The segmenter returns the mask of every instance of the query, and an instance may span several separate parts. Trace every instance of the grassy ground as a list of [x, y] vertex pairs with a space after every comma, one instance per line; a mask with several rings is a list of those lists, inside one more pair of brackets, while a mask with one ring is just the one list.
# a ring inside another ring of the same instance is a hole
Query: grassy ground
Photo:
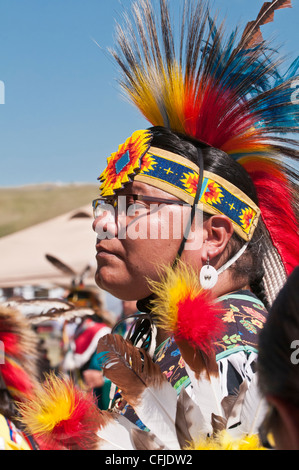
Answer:
[[42, 185], [18, 187], [16, 188], [0, 188], [0, 237], [2, 237], [23, 229], [63, 214], [67, 212], [90, 203], [99, 194], [98, 185], [78, 184], [63, 185], [47, 184]]

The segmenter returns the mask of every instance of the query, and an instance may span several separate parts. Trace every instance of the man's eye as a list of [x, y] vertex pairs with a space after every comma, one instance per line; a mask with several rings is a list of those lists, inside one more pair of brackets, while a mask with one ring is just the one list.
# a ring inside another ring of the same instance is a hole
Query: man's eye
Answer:
[[127, 202], [127, 207], [136, 207], [136, 209], [141, 208], [145, 208], [146, 206], [144, 202], [142, 201], [134, 200], [136, 201], [132, 200], [131, 200]]
[[131, 202], [128, 202], [127, 205], [127, 215], [129, 216], [133, 216], [137, 213], [142, 214], [145, 210], [147, 213], [148, 209], [148, 208], [144, 201], [137, 201], [131, 200]]
[[127, 207], [139, 202], [140, 201], [135, 200], [132, 196], [127, 196], [126, 199], [126, 203]]

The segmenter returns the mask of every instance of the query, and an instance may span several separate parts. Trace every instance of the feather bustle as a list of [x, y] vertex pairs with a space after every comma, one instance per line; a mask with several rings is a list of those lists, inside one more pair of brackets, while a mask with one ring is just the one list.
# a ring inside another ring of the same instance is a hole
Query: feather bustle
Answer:
[[0, 306], [0, 343], [3, 347], [0, 352], [4, 354], [4, 358], [0, 357], [0, 373], [4, 380], [6, 386], [14, 399], [22, 401], [31, 396], [35, 388], [38, 384], [38, 355], [37, 351], [38, 341], [37, 335], [33, 332], [27, 318], [23, 316], [19, 309], [14, 306], [9, 306], [2, 304]]

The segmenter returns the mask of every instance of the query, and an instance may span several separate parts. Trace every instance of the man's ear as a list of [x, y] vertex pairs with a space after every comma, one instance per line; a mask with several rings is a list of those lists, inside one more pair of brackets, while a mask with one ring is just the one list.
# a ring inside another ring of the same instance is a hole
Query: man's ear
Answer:
[[276, 447], [281, 450], [299, 450], [299, 408], [288, 401], [282, 398], [268, 394], [267, 399], [268, 403], [272, 405], [276, 409], [279, 416], [279, 420], [280, 424], [273, 431]]
[[205, 231], [205, 235], [204, 242], [202, 250], [202, 260], [205, 264], [209, 256], [210, 261], [214, 258], [221, 256], [234, 232], [232, 223], [229, 218], [223, 215], [214, 215], [205, 221], [204, 225]]

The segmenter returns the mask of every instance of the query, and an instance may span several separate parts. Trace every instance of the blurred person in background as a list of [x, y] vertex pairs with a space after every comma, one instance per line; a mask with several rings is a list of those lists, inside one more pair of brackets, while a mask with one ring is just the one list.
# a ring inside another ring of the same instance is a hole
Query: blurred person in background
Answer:
[[259, 344], [258, 370], [260, 387], [269, 404], [269, 412], [261, 431], [265, 436], [273, 434], [275, 448], [282, 450], [299, 450], [299, 265], [294, 271], [281, 291], [270, 310], [265, 326], [260, 335]]
[[106, 409], [109, 403], [109, 397], [110, 381], [104, 378], [102, 371], [96, 359], [96, 352], [97, 344], [100, 338], [110, 333], [114, 322], [110, 313], [105, 310], [103, 303], [99, 294], [87, 288], [77, 288], [71, 290], [66, 299], [79, 307], [86, 307], [94, 310], [94, 315], [86, 316], [76, 328], [72, 336], [65, 341], [68, 346], [68, 350], [62, 364], [62, 370], [66, 371], [71, 374], [78, 383], [83, 384], [88, 388], [93, 390], [98, 402], [99, 409]]
[[36, 445], [33, 439], [22, 431], [22, 427], [18, 419], [19, 415], [17, 405], [19, 403], [23, 403], [27, 399], [31, 397], [39, 383], [40, 374], [40, 370], [38, 346], [38, 338], [24, 316], [16, 309], [0, 305], [0, 450], [32, 450], [36, 449]]

